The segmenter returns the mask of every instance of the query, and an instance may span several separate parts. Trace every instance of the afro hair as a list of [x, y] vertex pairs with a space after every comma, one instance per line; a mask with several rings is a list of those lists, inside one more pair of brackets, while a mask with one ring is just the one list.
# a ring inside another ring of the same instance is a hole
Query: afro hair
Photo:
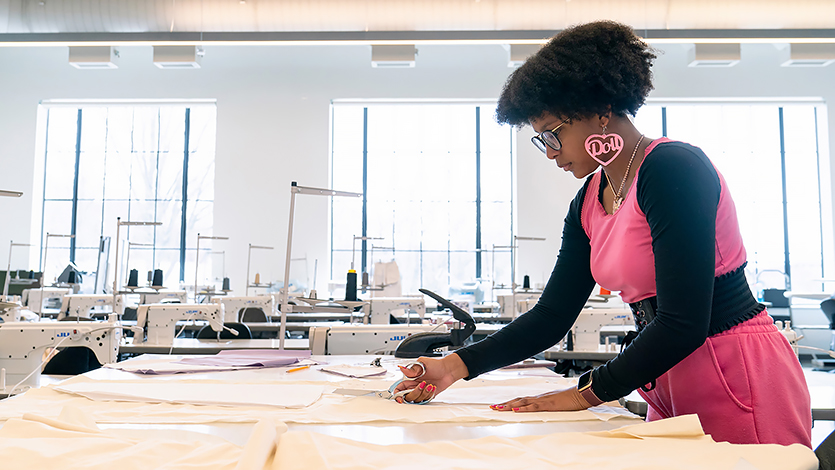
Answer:
[[571, 118], [606, 114], [610, 110], [617, 115], [635, 115], [652, 89], [651, 65], [656, 56], [653, 49], [640, 39], [629, 26], [611, 21], [599, 21], [568, 28], [554, 37], [510, 76], [505, 85], [498, 103], [496, 117], [498, 122], [519, 126], [525, 125], [533, 118], [539, 118], [546, 112], [558, 117]]

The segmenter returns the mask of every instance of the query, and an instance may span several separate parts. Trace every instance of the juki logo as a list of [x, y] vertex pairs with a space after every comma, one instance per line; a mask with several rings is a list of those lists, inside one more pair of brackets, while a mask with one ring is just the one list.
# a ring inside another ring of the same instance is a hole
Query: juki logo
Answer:
[[397, 336], [394, 336], [389, 339], [389, 341], [398, 341], [402, 340], [406, 338], [406, 335], [401, 335]]
[[56, 335], [58, 337], [68, 337], [70, 336], [70, 332], [61, 332]]

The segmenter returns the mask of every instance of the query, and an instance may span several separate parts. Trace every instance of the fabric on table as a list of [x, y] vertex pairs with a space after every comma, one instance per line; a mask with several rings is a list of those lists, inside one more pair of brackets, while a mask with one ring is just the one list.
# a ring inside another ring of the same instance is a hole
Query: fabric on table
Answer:
[[380, 367], [370, 366], [363, 366], [343, 364], [339, 364], [337, 365], [328, 365], [320, 368], [321, 371], [348, 377], [356, 378], [369, 377], [373, 377], [387, 374], [386, 369]]
[[287, 408], [300, 408], [309, 406], [321, 397], [324, 385], [286, 384], [249, 384], [245, 386], [229, 383], [217, 383], [205, 381], [167, 382], [144, 381], [138, 382], [91, 381], [84, 383], [76, 383], [56, 385], [55, 390], [62, 392], [80, 395], [95, 401], [125, 401], [151, 403], [172, 403], [202, 405], [241, 406], [261, 406]]
[[421, 444], [376, 445], [308, 432], [287, 432], [280, 437], [273, 465], [274, 470], [290, 470], [323, 469], [336, 470], [359, 469], [367, 470], [378, 469], [421, 470], [429, 468], [458, 469], [533, 469], [545, 468], [586, 470], [590, 468], [625, 469], [688, 469], [739, 470], [754, 468], [761, 470], [816, 470], [819, 464], [811, 449], [797, 444], [785, 447], [776, 445], [736, 445], [715, 442], [703, 433], [695, 414], [655, 422], [629, 426], [606, 432], [564, 433], [513, 438], [489, 437], [471, 440], [439, 441]]
[[284, 366], [296, 363], [304, 359], [309, 359], [311, 354], [311, 350], [302, 350], [296, 351], [268, 349], [251, 349], [249, 350], [224, 350], [215, 355], [197, 356], [183, 358], [179, 362], [183, 364], [188, 364], [210, 366], [229, 366], [234, 367], [238, 366], [255, 367], [275, 367]]
[[[142, 470], [155, 469], [178, 470], [212, 469], [223, 470], [244, 469], [237, 466], [242, 459], [242, 448], [219, 437], [182, 430], [102, 430], [81, 410], [67, 408], [55, 419], [29, 414], [7, 421], [0, 429], [0, 461], [3, 469], [14, 470], [20, 469], [105, 470]], [[254, 469], [262, 469], [266, 463], [265, 459], [260, 466], [248, 467]]]
[[206, 365], [191, 363], [185, 363], [179, 360], [177, 356], [161, 356], [163, 357], [143, 358], [140, 360], [133, 360], [109, 364], [104, 365], [107, 368], [145, 375], [195, 374], [195, 373], [218, 372], [240, 370], [247, 370], [260, 368], [285, 366], [291, 364], [299, 366], [304, 365], [316, 365], [318, 363], [309, 359], [299, 359], [287, 364], [280, 364], [267, 366], [255, 365]]
[[[595, 421], [615, 419], [641, 419], [620, 407], [602, 406], [587, 410], [572, 412], [509, 413], [492, 410], [485, 405], [455, 405], [434, 402], [423, 406], [404, 405], [380, 398], [367, 396], [351, 397], [326, 393], [317, 401], [308, 407], [297, 409], [244, 405], [229, 406], [109, 401], [96, 401], [77, 395], [60, 392], [53, 385], [27, 391], [23, 394], [0, 402], [0, 421], [21, 416], [25, 413], [35, 413], [49, 417], [57, 416], [63, 407], [72, 406], [80, 409], [98, 423], [180, 424], [257, 422], [262, 419], [271, 419], [288, 423], [321, 424], [385, 422], [411, 423], [446, 422], [475, 423], [479, 422], [500, 423]], [[142, 378], [128, 383], [158, 382], [162, 384], [201, 383], [209, 382], [176, 376]], [[273, 385], [290, 384], [319, 386], [329, 391], [360, 379], [327, 382], [269, 382]], [[106, 390], [111, 384], [126, 383], [122, 381], [93, 380], [82, 375], [63, 381], [61, 386], [97, 382]], [[266, 382], [241, 382], [234, 384], [237, 390], [243, 390]], [[507, 380], [508, 387], [516, 388], [522, 396], [526, 388], [511, 380]], [[391, 382], [381, 381], [387, 388]]]

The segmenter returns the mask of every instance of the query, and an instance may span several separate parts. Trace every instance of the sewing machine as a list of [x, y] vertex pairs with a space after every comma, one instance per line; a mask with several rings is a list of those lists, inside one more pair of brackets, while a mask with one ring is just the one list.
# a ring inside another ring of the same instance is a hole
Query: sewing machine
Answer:
[[32, 311], [41, 314], [45, 308], [51, 308], [58, 309], [62, 303], [64, 296], [72, 294], [72, 288], [66, 288], [44, 287], [43, 289], [39, 288], [26, 289], [22, 291], [21, 296], [22, 306], [26, 307]]
[[110, 311], [101, 313], [122, 313], [122, 295], [116, 295], [116, 305], [114, 305], [114, 296], [109, 294], [70, 294], [64, 296], [62, 300], [61, 307], [58, 317], [59, 320], [67, 316], [76, 316], [86, 318], [91, 318], [93, 308], [110, 307]]
[[143, 343], [172, 345], [175, 337], [176, 323], [181, 320], [206, 320], [214, 331], [219, 333], [225, 328], [223, 324], [224, 314], [224, 306], [220, 304], [154, 304], [150, 305], [140, 305], [137, 309], [137, 326], [130, 328], [134, 333], [134, 344]]
[[[515, 295], [509, 294], [498, 295], [497, 298], [500, 308], [499, 308], [501, 315], [515, 318], [519, 315], [528, 311], [535, 305], [542, 293], [541, 291], [525, 290], [518, 290]], [[515, 299], [515, 307], [514, 304], [514, 297]]]
[[421, 320], [424, 318], [426, 310], [426, 304], [423, 296], [419, 296], [407, 297], [373, 297], [368, 300], [368, 304], [363, 306], [362, 310], [365, 316], [364, 323], [377, 324], [390, 324], [390, 316], [401, 311], [413, 311], [417, 312]]
[[20, 313], [21, 307], [18, 303], [10, 302], [0, 302], [0, 318], [5, 322], [20, 322]]
[[10, 394], [14, 392], [11, 388], [29, 374], [33, 374], [21, 384], [30, 387], [37, 386], [45, 349], [52, 347], [86, 347], [92, 350], [101, 364], [116, 363], [122, 332], [122, 328], [115, 315], [110, 315], [108, 322], [34, 322], [4, 323], [0, 324], [0, 368], [5, 369], [5, 383], [0, 383], [1, 392]]
[[404, 339], [417, 333], [434, 332], [441, 334], [449, 332], [446, 325], [404, 325], [374, 325], [354, 324], [352, 325], [330, 326], [311, 326], [309, 333], [310, 347], [313, 355], [380, 354], [393, 354], [397, 347]]
[[[599, 352], [601, 344], [606, 344], [605, 338], [625, 335], [627, 331], [635, 331], [633, 315], [630, 310], [607, 308], [584, 308], [568, 333], [572, 336], [569, 344], [568, 334], [562, 341], [564, 350]], [[611, 344], [618, 344], [614, 340]]]
[[268, 322], [270, 317], [277, 312], [277, 304], [273, 295], [262, 295], [260, 296], [235, 296], [217, 297], [211, 300], [216, 304], [222, 304], [225, 310], [225, 322], [238, 322], [243, 311], [248, 308], [253, 308], [263, 310]]
[[140, 296], [140, 300], [139, 304], [142, 305], [162, 303], [186, 303], [188, 302], [186, 290], [161, 290], [160, 291], [150, 292], [137, 292]]

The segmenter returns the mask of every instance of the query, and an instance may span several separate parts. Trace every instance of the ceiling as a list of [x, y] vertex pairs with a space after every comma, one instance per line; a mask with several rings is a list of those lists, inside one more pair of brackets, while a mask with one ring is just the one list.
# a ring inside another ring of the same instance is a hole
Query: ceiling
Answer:
[[812, 42], [835, 42], [835, 0], [459, 0], [56, 0], [0, 0], [0, 43], [11, 45], [39, 42], [100, 43], [141, 42], [208, 43], [213, 42], [352, 41], [369, 43], [482, 41], [511, 42], [537, 42], [568, 25], [606, 18], [630, 24], [640, 34], [655, 41], [699, 37], [707, 41], [731, 38], [800, 38]]

